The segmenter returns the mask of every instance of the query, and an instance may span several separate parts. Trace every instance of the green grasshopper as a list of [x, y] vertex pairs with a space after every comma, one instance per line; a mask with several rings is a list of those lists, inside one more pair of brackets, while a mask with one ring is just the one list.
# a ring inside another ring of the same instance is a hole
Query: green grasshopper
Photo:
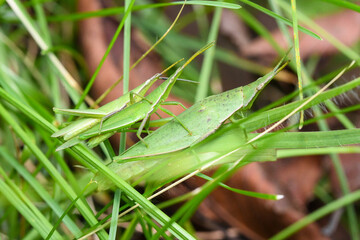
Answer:
[[[161, 127], [145, 138], [146, 144], [139, 142], [130, 148], [121, 155], [114, 158], [114, 161], [127, 161], [136, 160], [137, 158], [158, 155], [181, 150], [189, 147], [202, 140], [211, 134], [236, 112], [240, 111], [243, 112], [249, 109], [261, 91], [273, 78], [279, 72], [286, 66], [288, 62], [284, 63], [286, 55], [272, 71], [250, 84], [245, 86], [233, 89], [229, 91], [208, 97], [198, 102], [177, 116], [177, 120], [173, 120]], [[187, 130], [180, 126], [179, 121], [188, 128]], [[188, 134], [189, 130], [193, 134]]]
[[[85, 111], [85, 113], [90, 115], [95, 118], [85, 119], [81, 119], [66, 127], [53, 135], [53, 137], [63, 136], [64, 140], [72, 140], [67, 142], [58, 149], [62, 149], [76, 144], [82, 140], [90, 139], [89, 142], [90, 146], [94, 146], [113, 135], [117, 131], [125, 131], [132, 125], [138, 121], [142, 120], [137, 132], [137, 135], [142, 142], [143, 140], [140, 135], [149, 119], [150, 115], [160, 109], [175, 118], [177, 117], [167, 110], [162, 108], [160, 105], [164, 103], [182, 70], [196, 57], [204, 51], [214, 45], [214, 42], [208, 44], [198, 51], [187, 61], [171, 75], [168, 79], [152, 92], [145, 97], [143, 95], [149, 88], [160, 76], [159, 73], [126, 95], [116, 100], [117, 104], [113, 102], [110, 103], [97, 110]], [[75, 110], [67, 110], [56, 109], [54, 110], [60, 113], [83, 115], [84, 111]], [[138, 99], [139, 101], [131, 101], [132, 95]], [[117, 105], [118, 110], [114, 111], [112, 109]], [[103, 122], [104, 117], [108, 119]], [[186, 129], [185, 125], [182, 126]]]

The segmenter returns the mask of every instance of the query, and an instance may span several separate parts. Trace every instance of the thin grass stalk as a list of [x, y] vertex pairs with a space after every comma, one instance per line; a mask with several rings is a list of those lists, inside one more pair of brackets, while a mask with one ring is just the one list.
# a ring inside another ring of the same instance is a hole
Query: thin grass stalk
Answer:
[[112, 214], [110, 226], [109, 239], [110, 240], [115, 240], [117, 231], [118, 219], [117, 217], [119, 212], [121, 196], [121, 191], [120, 189], [116, 189], [115, 191], [113, 203]]
[[[89, 18], [98, 17], [103, 17], [115, 15], [120, 14], [124, 12], [124, 7], [115, 7], [111, 8], [102, 9], [97, 11], [83, 12], [68, 14], [61, 14], [54, 16], [50, 16], [47, 18], [49, 22], [68, 21], [77, 21]], [[237, 4], [230, 3], [226, 2], [208, 1], [189, 1], [186, 5], [196, 5], [205, 6], [218, 7], [230, 9], [237, 9], [241, 7]], [[169, 2], [149, 4], [135, 5], [132, 10], [133, 12], [142, 10], [160, 8], [169, 6], [182, 5], [186, 2], [184, 1], [177, 1], [173, 2]]]
[[[125, 0], [125, 10], [130, 12], [125, 20], [124, 33], [123, 54], [123, 94], [127, 93], [129, 90], [129, 83], [130, 65], [130, 61], [131, 39], [131, 12], [132, 4], [134, 0], [130, 1], [131, 0]], [[119, 151], [120, 153], [126, 150], [126, 137], [127, 136], [126, 132], [124, 132], [120, 134], [120, 142]]]
[[[198, 86], [195, 98], [195, 102], [199, 101], [207, 96], [210, 78], [211, 75], [214, 62], [214, 58], [216, 47], [215, 49], [215, 46], [210, 49], [204, 53], [204, 61], [201, 70], [199, 80], [199, 86]], [[222, 13], [222, 9], [220, 8], [216, 8], [214, 14], [213, 19], [211, 25], [210, 31], [207, 42], [211, 42], [216, 41], [219, 29], [221, 18]]]
[[[300, 100], [304, 99], [303, 94], [303, 85], [301, 67], [301, 60], [299, 42], [298, 22], [297, 18], [296, 1], [297, 0], [291, 0], [292, 13], [293, 25], [294, 46], [295, 54], [297, 75], [298, 79], [299, 97]], [[304, 118], [304, 110], [300, 111], [299, 128], [300, 130], [303, 126]]]
[[33, 6], [34, 10], [36, 14], [38, 26], [42, 36], [47, 45], [51, 48], [51, 39], [47, 22], [46, 16], [43, 9], [42, 4], [37, 1], [34, 2], [36, 2]]

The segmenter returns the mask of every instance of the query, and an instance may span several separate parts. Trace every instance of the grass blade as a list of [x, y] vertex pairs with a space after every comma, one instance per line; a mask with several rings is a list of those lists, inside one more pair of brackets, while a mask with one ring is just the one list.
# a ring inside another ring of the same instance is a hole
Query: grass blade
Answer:
[[[207, 96], [209, 83], [212, 70], [214, 62], [214, 57], [216, 48], [214, 47], [210, 49], [204, 53], [204, 59], [200, 74], [199, 81], [200, 82], [198, 87], [195, 99], [195, 102], [199, 101]], [[216, 8], [214, 14], [212, 22], [210, 31], [207, 42], [211, 42], [216, 41], [219, 29], [221, 18], [222, 13], [222, 9], [220, 8]]]

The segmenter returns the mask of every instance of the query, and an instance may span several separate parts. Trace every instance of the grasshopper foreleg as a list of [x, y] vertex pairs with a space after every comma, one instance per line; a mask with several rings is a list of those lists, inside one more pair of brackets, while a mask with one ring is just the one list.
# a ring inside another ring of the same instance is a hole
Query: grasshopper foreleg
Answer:
[[137, 134], [136, 134], [140, 141], [144, 143], [147, 148], [149, 147], [147, 143], [145, 141], [141, 136], [142, 130], [143, 132], [144, 127], [147, 122], [149, 118], [150, 113], [147, 113], [145, 117], [142, 121], [140, 126], [137, 131]]
[[150, 134], [150, 117], [146, 122], [145, 126], [145, 130], [147, 134]]

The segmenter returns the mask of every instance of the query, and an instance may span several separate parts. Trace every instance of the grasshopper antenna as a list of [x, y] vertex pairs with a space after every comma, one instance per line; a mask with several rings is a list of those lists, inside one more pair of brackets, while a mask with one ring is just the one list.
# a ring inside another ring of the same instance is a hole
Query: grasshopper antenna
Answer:
[[[181, 81], [195, 84], [198, 84], [198, 82], [196, 81], [185, 79], [177, 78], [177, 81]], [[169, 78], [167, 77], [159, 77], [160, 80], [166, 80]]]

